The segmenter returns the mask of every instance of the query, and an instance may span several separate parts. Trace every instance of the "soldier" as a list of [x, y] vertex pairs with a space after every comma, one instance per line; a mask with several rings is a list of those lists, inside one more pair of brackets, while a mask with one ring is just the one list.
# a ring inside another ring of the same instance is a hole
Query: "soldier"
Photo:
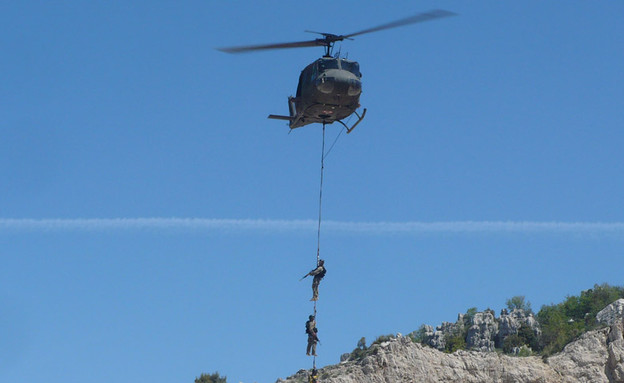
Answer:
[[314, 367], [310, 375], [309, 376], [309, 383], [318, 383], [318, 370], [315, 368]]
[[318, 331], [316, 327], [312, 329], [312, 330], [308, 335], [308, 342], [307, 346], [306, 355], [308, 355], [317, 356], [316, 351], [316, 346], [317, 342], [321, 342], [320, 341], [317, 335]]
[[316, 326], [315, 316], [314, 315], [310, 315], [308, 321], [306, 321], [306, 334], [309, 334], [313, 332], [313, 330]]
[[313, 276], [313, 285], [312, 283], [313, 296], [310, 301], [318, 301], [318, 289], [320, 282], [326, 274], [326, 269], [324, 266], [324, 260], [319, 260], [318, 266], [307, 274], [301, 279], [303, 279], [308, 276]]
[[316, 329], [316, 324], [315, 317], [314, 315], [310, 315], [308, 321], [306, 321], [306, 333], [308, 336], [308, 342], [307, 346], [306, 355], [310, 355], [310, 352], [313, 347], [313, 343], [315, 347], [315, 339], [317, 340], [316, 334], [314, 330]]

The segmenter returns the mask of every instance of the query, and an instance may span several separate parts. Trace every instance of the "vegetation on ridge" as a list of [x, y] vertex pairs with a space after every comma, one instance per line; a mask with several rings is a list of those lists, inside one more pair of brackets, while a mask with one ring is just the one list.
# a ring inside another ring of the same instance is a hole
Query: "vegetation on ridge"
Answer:
[[[610, 285], [605, 283], [584, 291], [578, 296], [568, 296], [563, 302], [556, 304], [544, 305], [534, 317], [541, 327], [541, 333], [537, 334], [526, 324], [522, 324], [516, 334], [512, 334], [506, 337], [503, 342], [501, 352], [523, 356], [536, 355], [549, 356], [562, 350], [566, 345], [586, 332], [598, 328], [599, 324], [596, 319], [596, 314], [605, 307], [617, 300], [624, 297], [624, 287]], [[463, 317], [463, 322], [451, 329], [445, 336], [444, 351], [450, 353], [458, 350], [467, 348], [467, 335], [472, 321], [478, 309], [474, 307], [467, 310]], [[372, 353], [375, 344], [388, 340], [393, 337], [386, 335], [378, 338], [370, 347], [366, 346], [365, 338], [361, 338], [357, 346], [350, 355], [351, 360], [359, 360]], [[506, 301], [508, 311], [516, 309], [524, 310], [527, 314], [533, 314], [530, 301], [525, 300], [525, 296], [515, 296]], [[416, 343], [428, 344], [427, 327], [423, 324], [419, 329], [407, 335]], [[494, 311], [488, 308], [484, 311], [494, 315]]]
[[195, 378], [195, 383], [227, 383], [227, 377], [225, 376], [221, 377], [218, 372], [214, 372], [216, 373], [210, 374], [202, 373], [199, 378]]
[[[569, 343], [588, 331], [596, 329], [600, 326], [596, 318], [596, 314], [608, 305], [619, 299], [624, 297], [624, 287], [610, 285], [606, 283], [581, 292], [579, 296], [569, 296], [562, 302], [557, 304], [543, 305], [535, 317], [541, 328], [541, 334], [536, 334], [531, 327], [523, 323], [515, 334], [511, 334], [504, 339], [500, 352], [519, 356], [540, 355], [547, 357], [562, 350]], [[446, 335], [444, 351], [450, 353], [467, 347], [467, 333], [478, 310], [475, 306], [467, 310], [458, 326], [453, 326], [453, 331]], [[367, 356], [376, 353], [378, 344], [394, 339], [395, 335], [384, 335], [378, 337], [368, 348], [364, 336], [358, 341], [357, 346], [349, 355], [350, 360], [360, 360]], [[524, 296], [516, 296], [506, 300], [507, 310], [521, 309], [529, 314], [533, 314], [530, 302], [526, 300]], [[200, 377], [195, 379], [195, 383], [227, 383], [226, 377], [216, 372], [212, 374], [202, 373]], [[423, 325], [417, 330], [407, 335], [416, 343], [427, 344], [427, 327]], [[495, 315], [494, 311], [488, 308], [483, 312]]]
[[558, 304], [544, 305], [538, 313], [536, 318], [542, 328], [541, 351], [542, 355], [547, 356], [562, 350], [564, 346], [585, 332], [596, 329], [599, 325], [596, 319], [596, 314], [605, 307], [617, 300], [624, 297], [624, 287], [612, 286], [604, 284], [582, 292], [579, 296], [568, 296], [564, 302]]

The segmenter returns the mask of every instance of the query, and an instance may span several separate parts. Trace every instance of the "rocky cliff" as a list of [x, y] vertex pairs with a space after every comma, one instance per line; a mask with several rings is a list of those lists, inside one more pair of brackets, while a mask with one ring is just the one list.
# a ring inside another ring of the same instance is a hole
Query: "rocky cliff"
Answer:
[[[619, 308], [615, 308], [616, 315], [605, 315], [611, 319], [604, 321], [606, 327], [585, 333], [578, 339], [567, 345], [563, 351], [546, 359], [534, 356], [525, 357], [511, 356], [494, 352], [472, 351], [457, 351], [451, 354], [445, 353], [431, 347], [415, 343], [408, 337], [398, 335], [387, 341], [372, 345], [367, 351], [366, 356], [358, 360], [347, 360], [335, 365], [325, 367], [319, 370], [319, 383], [351, 383], [450, 382], [509, 383], [513, 382], [540, 383], [567, 383], [578, 382], [605, 383], [624, 382], [624, 329], [621, 314], [623, 299]], [[284, 380], [278, 379], [279, 383], [307, 383], [309, 371], [301, 369], [298, 373]], [[488, 349], [490, 345], [476, 345], [480, 349]], [[483, 324], [480, 317], [477, 321], [478, 327]]]
[[456, 335], [465, 333], [466, 346], [468, 350], [492, 352], [497, 348], [502, 348], [506, 338], [511, 335], [518, 334], [523, 325], [537, 338], [541, 333], [541, 328], [531, 312], [520, 309], [515, 309], [510, 312], [504, 308], [499, 318], [496, 318], [493, 311], [477, 312], [470, 316], [463, 314], [459, 314], [456, 323], [444, 322], [434, 330], [432, 326], [425, 325], [421, 337], [423, 343], [442, 351], [446, 348], [446, 340]]

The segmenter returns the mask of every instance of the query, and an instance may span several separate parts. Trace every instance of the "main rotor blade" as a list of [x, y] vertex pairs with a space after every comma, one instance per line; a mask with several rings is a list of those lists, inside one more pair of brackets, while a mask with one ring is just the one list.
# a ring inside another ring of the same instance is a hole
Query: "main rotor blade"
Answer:
[[291, 48], [305, 47], [322, 46], [326, 45], [323, 39], [319, 39], [315, 40], [305, 41], [285, 43], [267, 44], [256, 45], [242, 46], [230, 47], [218, 48], [218, 50], [228, 53], [241, 53], [260, 50], [282, 49]]
[[346, 35], [337, 35], [326, 33], [319, 33], [325, 38], [306, 41], [284, 43], [268, 44], [241, 46], [218, 48], [218, 50], [228, 53], [241, 53], [262, 50], [283, 49], [292, 48], [322, 46], [329, 47], [335, 42], [339, 41], [363, 34], [375, 32], [387, 29], [399, 27], [405, 25], [422, 22], [444, 17], [452, 16], [457, 14], [452, 12], [443, 10], [434, 10], [427, 12], [418, 14], [402, 19]]
[[357, 32], [340, 36], [344, 38], [348, 38], [364, 34], [402, 26], [410, 24], [422, 22], [444, 17], [453, 16], [457, 14], [449, 11], [443, 10], [432, 10], [427, 12], [417, 14], [409, 17], [384, 24]]

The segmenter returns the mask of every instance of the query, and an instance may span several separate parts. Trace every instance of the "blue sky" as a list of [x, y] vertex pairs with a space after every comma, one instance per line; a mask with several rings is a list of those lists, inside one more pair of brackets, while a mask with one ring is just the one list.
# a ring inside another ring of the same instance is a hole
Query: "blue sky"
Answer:
[[501, 309], [513, 295], [525, 295], [535, 309], [604, 282], [621, 286], [624, 242], [624, 132], [624, 25], [624, 3], [567, 1], [317, 2], [133, 2], [25, 1], [0, 4], [0, 71], [0, 260], [0, 380], [10, 382], [44, 380], [52, 382], [190, 382], [202, 373], [218, 371], [232, 382], [272, 382], [313, 364], [305, 354], [304, 322], [311, 312], [310, 281], [298, 279], [315, 266], [322, 129], [313, 125], [289, 133], [284, 122], [265, 119], [269, 113], [285, 114], [300, 71], [323, 53], [314, 48], [227, 55], [215, 47], [313, 39], [304, 29], [345, 34], [436, 7], [456, 12], [458, 16], [363, 36], [337, 45], [343, 54], [360, 63], [363, 75], [362, 103], [369, 113], [352, 134], [341, 134], [339, 125], [327, 126], [327, 143], [339, 138], [325, 161], [321, 255], [328, 269], [318, 303], [319, 366], [337, 363], [364, 335], [369, 343], [377, 336], [451, 321], [471, 307]]

